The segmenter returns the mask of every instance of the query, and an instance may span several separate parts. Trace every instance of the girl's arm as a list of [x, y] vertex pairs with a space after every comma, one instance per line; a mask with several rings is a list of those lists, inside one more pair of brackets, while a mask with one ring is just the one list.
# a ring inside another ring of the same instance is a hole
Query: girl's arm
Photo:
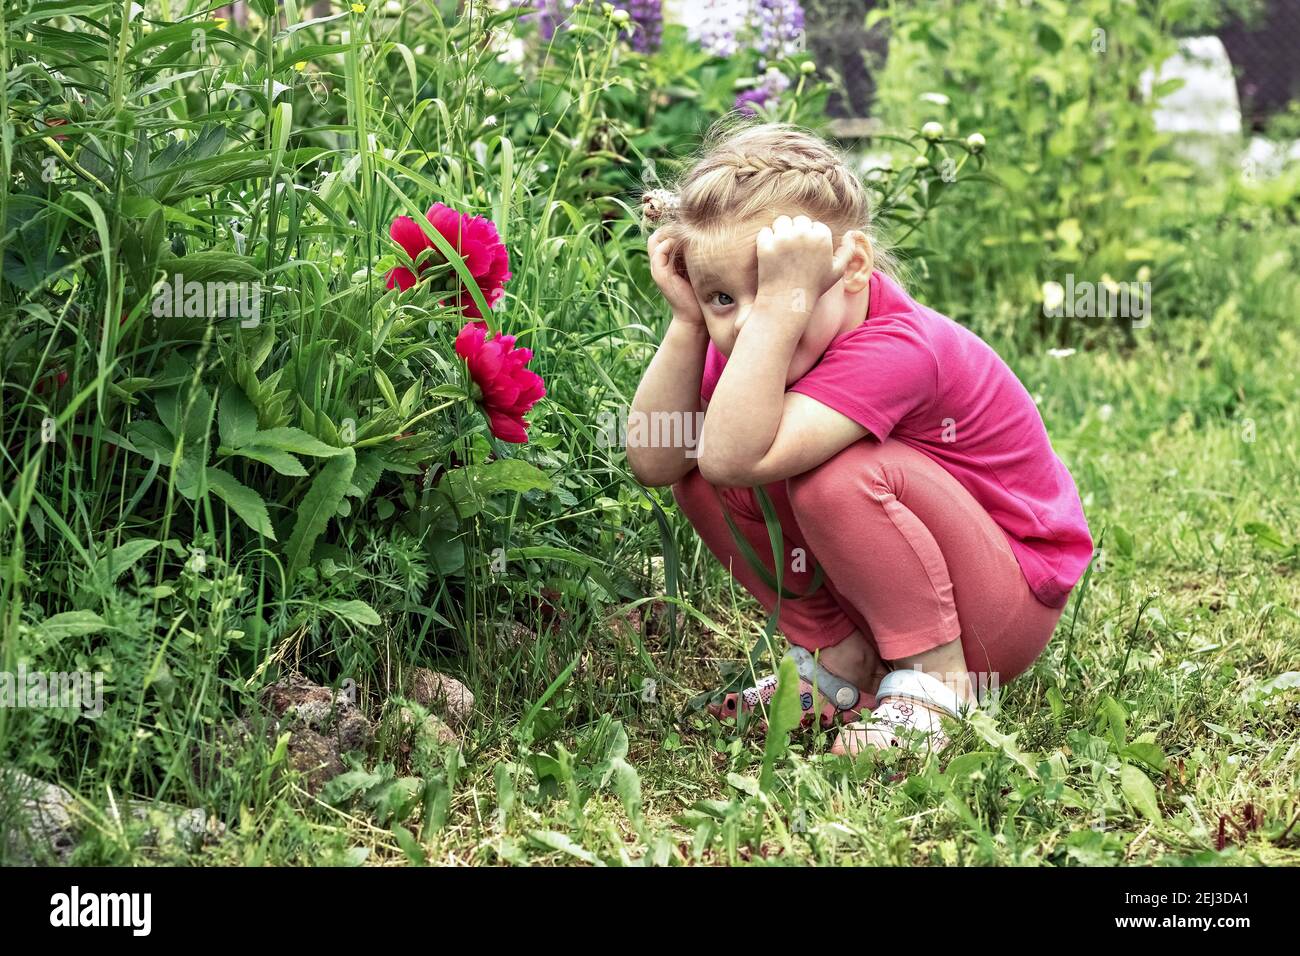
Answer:
[[786, 376], [795, 350], [817, 300], [841, 277], [849, 255], [833, 256], [830, 230], [801, 216], [793, 220], [783, 216], [758, 235], [759, 285], [753, 311], [742, 327], [710, 403], [698, 463], [702, 474], [710, 483], [731, 486], [757, 486], [786, 478], [812, 469], [868, 433], [861, 425], [815, 400], [797, 393], [786, 393]]
[[629, 465], [638, 481], [647, 486], [667, 486], [677, 481], [696, 465], [694, 442], [701, 408], [699, 393], [709, 338], [701, 311], [688, 281], [676, 269], [671, 242], [657, 232], [648, 241], [652, 274], [672, 308], [673, 316], [663, 340], [640, 382], [629, 413], [627, 455]]

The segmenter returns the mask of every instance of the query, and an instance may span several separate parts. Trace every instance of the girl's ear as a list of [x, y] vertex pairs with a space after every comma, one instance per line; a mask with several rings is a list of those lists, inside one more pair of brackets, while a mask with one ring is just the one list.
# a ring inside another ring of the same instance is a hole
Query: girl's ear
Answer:
[[874, 249], [868, 236], [860, 230], [852, 230], [846, 234], [853, 246], [843, 277], [844, 286], [847, 293], [854, 294], [868, 287], [874, 267]]

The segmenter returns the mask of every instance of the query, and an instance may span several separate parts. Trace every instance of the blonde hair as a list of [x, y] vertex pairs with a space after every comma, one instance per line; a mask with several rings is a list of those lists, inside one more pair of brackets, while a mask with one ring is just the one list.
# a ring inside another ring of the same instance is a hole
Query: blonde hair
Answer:
[[861, 230], [871, 241], [877, 270], [896, 276], [897, 262], [878, 244], [872, 225], [868, 193], [839, 150], [813, 133], [789, 124], [722, 121], [711, 127], [699, 155], [678, 182], [676, 190], [652, 189], [642, 194], [645, 220], [660, 227], [676, 242], [679, 257], [704, 244], [724, 242], [740, 228], [757, 220], [770, 220], [780, 213], [802, 214], [826, 224], [837, 238], [849, 230]]

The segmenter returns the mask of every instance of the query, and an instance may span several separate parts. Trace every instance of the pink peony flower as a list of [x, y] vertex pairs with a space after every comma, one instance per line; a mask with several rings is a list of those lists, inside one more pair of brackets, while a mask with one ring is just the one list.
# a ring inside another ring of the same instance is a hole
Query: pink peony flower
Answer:
[[469, 322], [460, 331], [455, 342], [455, 350], [467, 363], [471, 377], [481, 395], [480, 401], [493, 434], [504, 441], [522, 443], [527, 441], [527, 426], [523, 417], [545, 393], [543, 378], [525, 367], [532, 357], [531, 349], [515, 346], [515, 336], [498, 334], [488, 340], [486, 325], [481, 322]]
[[[493, 222], [483, 217], [460, 213], [440, 203], [435, 203], [426, 214], [428, 221], [463, 259], [490, 309], [504, 296], [504, 284], [510, 277], [508, 253]], [[398, 216], [391, 224], [390, 235], [406, 252], [413, 262], [427, 249], [436, 248], [416, 221], [407, 216]], [[387, 278], [387, 289], [396, 286], [405, 291], [415, 284], [419, 277], [408, 268], [398, 267], [391, 270]], [[463, 285], [457, 293], [457, 301], [465, 316], [476, 319], [483, 317], [468, 290]], [[429, 263], [418, 266], [421, 272]], [[434, 261], [441, 261], [441, 256], [435, 255]]]

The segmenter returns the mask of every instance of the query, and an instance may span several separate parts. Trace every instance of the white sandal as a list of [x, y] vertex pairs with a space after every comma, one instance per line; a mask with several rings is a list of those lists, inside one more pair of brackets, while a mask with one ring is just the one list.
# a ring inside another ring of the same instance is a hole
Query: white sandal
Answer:
[[936, 678], [919, 670], [893, 670], [883, 679], [877, 692], [877, 707], [861, 720], [845, 725], [832, 751], [839, 753], [849, 753], [846, 743], [850, 736], [864, 732], [866, 745], [883, 748], [908, 746], [912, 742], [938, 753], [951, 741], [942, 727], [942, 716], [961, 720], [974, 705], [962, 700], [955, 691]]

